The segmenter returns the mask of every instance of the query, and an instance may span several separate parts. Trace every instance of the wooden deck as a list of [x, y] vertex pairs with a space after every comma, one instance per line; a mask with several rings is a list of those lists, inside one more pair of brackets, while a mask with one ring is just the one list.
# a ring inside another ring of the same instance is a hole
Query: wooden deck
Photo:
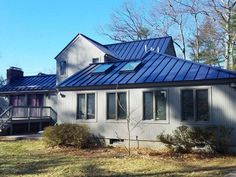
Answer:
[[53, 125], [56, 123], [57, 119], [57, 113], [50, 107], [25, 107], [23, 106], [13, 107], [14, 106], [10, 107], [0, 115], [0, 129], [3, 135], [4, 134], [10, 135], [14, 134], [36, 132], [43, 130], [46, 126]]

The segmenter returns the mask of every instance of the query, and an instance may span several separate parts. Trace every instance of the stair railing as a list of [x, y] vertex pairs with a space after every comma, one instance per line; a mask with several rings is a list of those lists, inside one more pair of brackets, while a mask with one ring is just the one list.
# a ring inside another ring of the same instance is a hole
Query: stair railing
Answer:
[[12, 121], [12, 106], [9, 106], [0, 116], [0, 130], [2, 130], [2, 129], [5, 125], [6, 124]]

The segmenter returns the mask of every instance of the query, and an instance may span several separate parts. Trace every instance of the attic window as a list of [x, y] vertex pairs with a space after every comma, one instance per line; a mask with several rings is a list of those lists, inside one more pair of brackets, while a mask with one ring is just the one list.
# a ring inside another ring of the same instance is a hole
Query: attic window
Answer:
[[114, 64], [102, 64], [100, 65], [92, 72], [96, 74], [97, 73], [104, 73], [110, 69], [113, 65]]
[[99, 58], [93, 58], [92, 61], [92, 63], [99, 63]]
[[60, 61], [60, 74], [61, 76], [66, 75], [66, 61]]
[[131, 72], [137, 69], [137, 68], [141, 63], [141, 61], [132, 61], [128, 62], [125, 66], [122, 67], [120, 71], [123, 72]]

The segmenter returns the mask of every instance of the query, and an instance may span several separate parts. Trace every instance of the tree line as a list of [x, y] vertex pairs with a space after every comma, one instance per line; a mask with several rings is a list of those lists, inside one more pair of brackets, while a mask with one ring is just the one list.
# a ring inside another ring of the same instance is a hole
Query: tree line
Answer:
[[156, 37], [167, 36], [172, 36], [178, 55], [185, 59], [189, 58], [194, 61], [220, 67], [236, 70], [236, 0], [159, 0], [155, 1], [150, 1], [149, 8], [145, 8], [148, 4], [143, 4], [139, 6], [126, 2], [125, 2], [121, 8], [114, 10], [109, 23], [100, 28], [99, 32], [113, 40], [122, 42], [134, 40], [139, 40]]

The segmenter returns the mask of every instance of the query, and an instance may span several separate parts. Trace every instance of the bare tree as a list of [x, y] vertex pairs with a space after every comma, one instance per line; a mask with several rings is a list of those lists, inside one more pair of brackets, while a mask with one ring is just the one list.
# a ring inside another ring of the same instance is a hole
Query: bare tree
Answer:
[[[188, 1], [178, 0], [174, 0], [175, 2], [184, 7], [185, 7], [187, 15], [188, 13], [192, 18], [193, 23], [194, 25], [191, 30], [195, 39], [194, 44], [194, 48], [191, 48], [191, 49], [193, 52], [195, 61], [200, 61], [200, 55], [199, 57], [200, 48], [199, 44], [200, 42], [199, 35], [200, 31], [199, 28], [202, 22], [202, 20], [207, 14], [207, 12], [203, 9], [202, 5], [201, 0], [194, 0]], [[194, 42], [190, 39], [188, 39], [188, 42], [190, 43]]]
[[234, 64], [233, 56], [233, 52], [234, 46], [236, 42], [236, 31], [232, 24], [233, 18], [233, 17], [236, 13], [236, 1], [234, 0], [208, 0], [207, 8], [211, 7], [208, 16], [215, 20], [216, 25], [220, 26], [224, 35], [223, 39], [225, 46], [225, 55], [224, 53], [225, 61], [225, 68], [227, 69], [231, 69], [235, 63]]
[[1, 75], [0, 77], [0, 87], [4, 85], [5, 84], [5, 80]]
[[168, 0], [166, 1], [162, 1], [154, 7], [154, 8], [151, 13], [151, 18], [147, 20], [151, 26], [155, 29], [155, 33], [157, 34], [168, 35], [172, 34], [174, 41], [175, 45], [179, 48], [182, 54], [184, 59], [186, 59], [186, 34], [185, 28], [187, 19], [185, 7], [179, 5], [179, 3], [178, 3], [173, 0]]
[[[220, 32], [217, 41], [222, 41], [224, 51], [225, 64], [225, 68], [229, 69], [236, 65], [236, 59], [234, 59], [236, 36], [236, 27], [233, 26], [233, 18], [236, 14], [236, 0], [188, 0], [190, 1], [182, 0], [156, 0], [149, 10], [141, 8], [137, 9], [134, 5], [125, 3], [121, 10], [117, 10], [112, 14], [111, 21], [109, 25], [109, 30], [107, 31], [103, 28], [101, 33], [116, 41], [126, 41], [144, 39], [152, 37], [168, 36], [172, 36], [178, 54], [182, 54], [183, 58], [185, 58], [193, 51], [196, 61], [200, 61], [200, 56], [199, 54], [200, 50], [199, 27], [203, 24], [203, 19], [207, 16], [211, 18], [214, 23], [215, 27]], [[189, 44], [193, 42], [192, 38], [195, 38], [193, 47], [189, 49]]]
[[142, 15], [144, 13], [138, 13], [138, 10], [136, 10], [133, 4], [125, 2], [127, 3], [124, 3], [122, 8], [123, 9], [114, 11], [111, 15], [111, 21], [108, 27], [107, 26], [108, 32], [102, 27], [100, 28], [99, 33], [100, 33], [107, 36], [111, 39], [117, 41], [123, 42], [133, 40], [137, 40], [146, 39], [151, 36], [151, 32], [147, 26]]
[[[135, 109], [131, 111], [126, 107], [128, 106], [124, 107], [122, 104], [120, 99], [118, 97], [117, 99], [118, 105], [121, 110], [126, 113], [126, 124], [128, 139], [127, 137], [128, 141], [128, 145], [127, 149], [129, 157], [131, 154], [131, 135], [133, 130], [138, 127], [141, 128], [140, 123], [142, 121], [141, 117], [140, 120], [137, 120], [137, 116], [135, 120], [132, 116], [138, 109]], [[119, 85], [117, 85], [116, 90], [116, 94], [120, 93], [118, 91], [118, 89]], [[120, 138], [118, 132], [117, 134], [116, 132], [117, 138], [122, 139]]]

